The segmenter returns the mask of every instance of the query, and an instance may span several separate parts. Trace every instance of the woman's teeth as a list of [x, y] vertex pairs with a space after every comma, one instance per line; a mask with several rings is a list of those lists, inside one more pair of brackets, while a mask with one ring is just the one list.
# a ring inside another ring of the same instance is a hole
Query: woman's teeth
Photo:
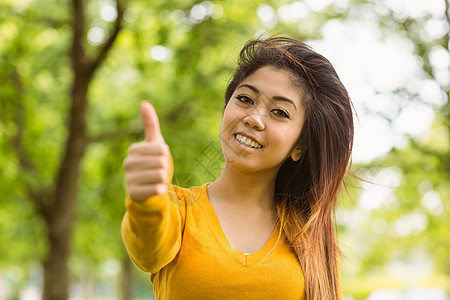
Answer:
[[246, 137], [240, 134], [236, 134], [235, 136], [236, 140], [237, 140], [242, 144], [248, 146], [252, 148], [258, 149], [263, 148], [261, 147], [263, 146], [249, 138]]

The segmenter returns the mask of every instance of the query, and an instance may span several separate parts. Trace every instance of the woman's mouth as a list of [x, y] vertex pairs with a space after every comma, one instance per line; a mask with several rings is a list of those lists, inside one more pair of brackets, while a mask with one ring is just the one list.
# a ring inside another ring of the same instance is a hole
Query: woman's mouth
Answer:
[[263, 146], [257, 142], [243, 135], [239, 134], [235, 134], [234, 137], [239, 143], [248, 147], [256, 149], [260, 149], [264, 147]]

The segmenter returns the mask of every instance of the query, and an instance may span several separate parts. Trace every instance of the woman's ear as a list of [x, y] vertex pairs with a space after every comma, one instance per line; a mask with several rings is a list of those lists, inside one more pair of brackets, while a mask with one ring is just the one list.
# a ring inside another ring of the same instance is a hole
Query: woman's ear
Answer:
[[291, 157], [293, 161], [298, 161], [300, 158], [302, 154], [302, 151], [299, 145], [297, 145], [294, 149], [291, 154]]

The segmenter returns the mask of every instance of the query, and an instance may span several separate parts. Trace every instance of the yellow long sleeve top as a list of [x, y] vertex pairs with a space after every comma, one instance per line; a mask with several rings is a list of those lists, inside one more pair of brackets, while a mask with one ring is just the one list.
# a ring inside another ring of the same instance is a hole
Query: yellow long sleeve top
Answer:
[[302, 270], [294, 252], [285, 241], [285, 237], [278, 224], [263, 248], [256, 252], [247, 255], [231, 247], [222, 229], [216, 213], [207, 196], [207, 184], [200, 187], [193, 187], [188, 189], [170, 185], [168, 194], [151, 197], [143, 202], [138, 202], [126, 198], [126, 211], [122, 224], [122, 237], [130, 257], [139, 268], [150, 273], [150, 279], [153, 284], [156, 299], [305, 299], [304, 279]]

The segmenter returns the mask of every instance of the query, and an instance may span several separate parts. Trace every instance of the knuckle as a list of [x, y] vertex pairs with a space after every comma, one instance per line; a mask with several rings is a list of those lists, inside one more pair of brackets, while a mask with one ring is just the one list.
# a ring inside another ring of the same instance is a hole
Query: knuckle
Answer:
[[134, 182], [130, 180], [126, 180], [127, 191], [128, 190], [130, 192], [136, 192], [136, 186]]
[[161, 163], [161, 167], [165, 169], [168, 172], [170, 168], [170, 158], [168, 157], [164, 157], [164, 159], [162, 159]]
[[165, 169], [160, 169], [157, 174], [159, 182], [165, 182], [167, 176], [166, 173]]
[[167, 149], [167, 145], [164, 143], [159, 142], [155, 142], [154, 144], [155, 150], [156, 150], [158, 154], [165, 154]]
[[125, 182], [127, 186], [130, 186], [132, 183], [132, 179], [131, 181], [130, 175], [129, 173], [125, 173]]
[[170, 153], [170, 147], [166, 144], [164, 142], [163, 146], [163, 150], [164, 154], [168, 155], [169, 157]]
[[128, 191], [129, 196], [133, 199], [137, 199], [138, 198], [138, 194], [136, 190], [133, 188], [129, 188]]
[[153, 144], [152, 147], [152, 152], [154, 155], [158, 155], [162, 154], [162, 149], [159, 144]]
[[165, 193], [167, 188], [166, 187], [164, 184], [159, 184], [155, 186], [155, 194], [163, 194]]
[[123, 161], [123, 167], [126, 171], [127, 170], [131, 167], [130, 166], [131, 161], [130, 163], [130, 157], [126, 157]]
[[134, 153], [136, 150], [138, 144], [136, 143], [134, 143], [130, 145], [128, 149], [128, 153]]
[[165, 162], [166, 160], [164, 156], [163, 156], [159, 157], [159, 158], [157, 162], [157, 167], [160, 168], [166, 169], [164, 168], [166, 168], [166, 164]]

